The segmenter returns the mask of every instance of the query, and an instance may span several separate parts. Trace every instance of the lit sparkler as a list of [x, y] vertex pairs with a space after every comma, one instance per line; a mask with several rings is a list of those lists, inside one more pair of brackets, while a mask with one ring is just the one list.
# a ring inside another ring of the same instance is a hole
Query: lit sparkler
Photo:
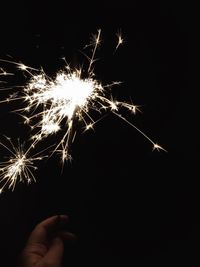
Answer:
[[[49, 77], [44, 71], [27, 66], [22, 63], [18, 63], [6, 60], [0, 60], [2, 61], [15, 64], [17, 68], [29, 74], [30, 79], [22, 89], [22, 95], [17, 94], [2, 101], [0, 103], [11, 101], [23, 100], [26, 106], [17, 110], [23, 118], [25, 123], [31, 126], [33, 130], [31, 138], [34, 142], [34, 145], [49, 136], [61, 132], [62, 136], [56, 143], [52, 152], [57, 152], [61, 153], [62, 162], [71, 159], [70, 148], [75, 138], [77, 129], [75, 125], [83, 126], [85, 131], [93, 128], [95, 123], [101, 119], [95, 120], [91, 114], [91, 110], [101, 114], [107, 112], [111, 112], [126, 122], [133, 127], [147, 139], [153, 146], [153, 150], [165, 150], [160, 146], [154, 142], [147, 135], [128, 120], [121, 115], [121, 110], [126, 109], [134, 114], [139, 110], [138, 106], [131, 103], [114, 100], [111, 91], [111, 87], [121, 82], [115, 82], [105, 85], [97, 79], [94, 70], [95, 57], [97, 49], [101, 42], [101, 30], [98, 30], [97, 35], [93, 35], [92, 43], [85, 47], [93, 46], [91, 56], [86, 56], [89, 61], [88, 69], [73, 69], [66, 63], [65, 69], [57, 72], [55, 78]], [[27, 159], [27, 152], [23, 153], [22, 149], [18, 149], [13, 152], [9, 150], [13, 156], [9, 161], [1, 164], [2, 175], [0, 176], [1, 180], [7, 180], [5, 184], [10, 183], [9, 188], [14, 188], [17, 178], [21, 181], [25, 180], [29, 181], [30, 177], [34, 179], [30, 171], [33, 166], [32, 163], [39, 158], [31, 158]], [[117, 35], [118, 39], [116, 50], [124, 41], [120, 31]]]
[[16, 148], [10, 138], [6, 137], [6, 138], [9, 143], [9, 145], [5, 145], [4, 143], [0, 142], [0, 146], [7, 150], [8, 153], [9, 151], [9, 157], [5, 161], [0, 163], [0, 193], [2, 193], [4, 189], [4, 188], [8, 187], [8, 189], [14, 190], [17, 182], [21, 182], [29, 184], [34, 181], [36, 181], [36, 180], [32, 171], [37, 169], [38, 168], [34, 165], [35, 161], [38, 161], [43, 159], [45, 157], [39, 156], [39, 154], [33, 156], [29, 156], [32, 145], [29, 149], [25, 150], [24, 151], [23, 145], [21, 145], [18, 141], [18, 145]]

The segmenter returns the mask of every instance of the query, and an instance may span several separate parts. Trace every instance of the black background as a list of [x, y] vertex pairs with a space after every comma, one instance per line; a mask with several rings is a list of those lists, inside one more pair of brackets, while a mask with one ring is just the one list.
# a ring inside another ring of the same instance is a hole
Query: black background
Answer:
[[[36, 174], [37, 183], [29, 186], [19, 184], [14, 192], [6, 192], [0, 196], [0, 249], [2, 266], [12, 266], [33, 227], [44, 218], [56, 214], [69, 214], [71, 221], [69, 228], [77, 234], [79, 238], [77, 245], [67, 248], [64, 259], [65, 266], [77, 265], [79, 261], [95, 266], [101, 263], [110, 262], [111, 266], [116, 262], [158, 261], [162, 263], [175, 258], [180, 261], [193, 258], [199, 254], [199, 239], [200, 235], [198, 214], [199, 210], [198, 161], [197, 151], [199, 147], [198, 132], [198, 89], [195, 78], [197, 71], [195, 67], [198, 33], [196, 7], [180, 1], [138, 1], [124, 2], [94, 1], [89, 4], [69, 1], [40, 3], [36, 1], [26, 1], [1, 7], [0, 57], [5, 59], [9, 54], [16, 60], [37, 68], [42, 66], [48, 74], [53, 75], [59, 68], [61, 63], [60, 58], [64, 56], [74, 66], [86, 61], [79, 51], [89, 42], [91, 34], [101, 27], [103, 43], [98, 52], [99, 60], [96, 64], [96, 77], [106, 83], [115, 80], [123, 81], [122, 85], [113, 90], [119, 99], [133, 99], [134, 103], [142, 105], [142, 113], [130, 119], [141, 129], [165, 148], [169, 152], [153, 152], [150, 144], [132, 128], [111, 114], [95, 126], [95, 131], [79, 135], [73, 147], [73, 164], [66, 164], [62, 174], [58, 157], [53, 157], [47, 162], [41, 163]], [[26, 138], [25, 129], [17, 115], [8, 113], [13, 107], [3, 104], [0, 107], [1, 133], [15, 138]], [[115, 34], [121, 28], [126, 41], [113, 56], [113, 52], [117, 40]], [[2, 92], [0, 97], [2, 100], [6, 92]], [[3, 156], [1, 149], [1, 161]]]

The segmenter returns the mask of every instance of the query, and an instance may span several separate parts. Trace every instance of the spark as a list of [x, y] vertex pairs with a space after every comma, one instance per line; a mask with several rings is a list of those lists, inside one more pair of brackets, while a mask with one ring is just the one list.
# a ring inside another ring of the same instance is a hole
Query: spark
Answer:
[[94, 129], [93, 126], [93, 125], [94, 124], [90, 123], [86, 126], [86, 130], [93, 129]]
[[[2, 68], [0, 68], [0, 77], [6, 76], [10, 76], [15, 74], [7, 72]], [[0, 83], [7, 83], [4, 81], [0, 80]], [[4, 89], [0, 88], [1, 91], [5, 89], [3, 88]], [[7, 89], [6, 88], [6, 90], [7, 90]]]
[[2, 68], [0, 68], [0, 76], [4, 76], [13, 75], [15, 74], [7, 72]]
[[89, 61], [88, 74], [93, 74], [93, 71], [92, 73], [91, 69], [96, 60], [95, 57], [97, 48], [100, 46], [101, 42], [101, 30], [100, 28], [97, 32], [97, 34], [92, 35], [92, 40], [90, 44], [85, 46], [86, 49], [88, 46], [92, 46], [93, 47], [92, 56], [90, 57], [86, 55], [86, 57], [87, 57]]
[[6, 137], [6, 138], [9, 143], [9, 145], [5, 145], [4, 143], [0, 142], [0, 146], [7, 150], [10, 154], [10, 155], [6, 161], [0, 163], [0, 193], [2, 193], [6, 187], [11, 190], [14, 191], [17, 182], [21, 182], [29, 184], [33, 181], [37, 181], [36, 180], [32, 171], [37, 169], [38, 168], [34, 165], [35, 161], [41, 160], [45, 157], [39, 156], [34, 155], [36, 156], [29, 157], [29, 153], [31, 148], [24, 150], [23, 145], [18, 142], [18, 146], [15, 147], [13, 143], [10, 138]]
[[[110, 84], [105, 85], [97, 79], [94, 69], [94, 64], [96, 61], [96, 55], [97, 49], [101, 43], [101, 30], [98, 30], [96, 35], [93, 35], [92, 42], [84, 48], [92, 46], [91, 56], [86, 55], [89, 62], [88, 68], [73, 69], [66, 62], [65, 68], [57, 72], [54, 78], [48, 76], [43, 69], [36, 69], [20, 63], [4, 60], [0, 60], [9, 63], [14, 63], [20, 71], [28, 73], [31, 77], [21, 89], [22, 95], [13, 96], [0, 102], [22, 100], [26, 106], [14, 111], [19, 113], [24, 120], [24, 123], [29, 125], [33, 131], [31, 138], [34, 142], [34, 146], [49, 136], [58, 134], [58, 138], [52, 153], [59, 152], [61, 156], [62, 163], [71, 159], [70, 150], [76, 135], [77, 127], [83, 126], [84, 131], [92, 129], [99, 119], [97, 120], [91, 115], [91, 111], [95, 111], [100, 114], [110, 112], [114, 114], [134, 128], [148, 140], [153, 146], [153, 150], [164, 150], [161, 146], [156, 143], [121, 114], [123, 108], [134, 114], [140, 111], [139, 106], [132, 103], [113, 99], [111, 88], [121, 83], [115, 81]], [[8, 163], [3, 169], [3, 180], [6, 176], [11, 183], [10, 186], [13, 187], [18, 176], [21, 182], [23, 173], [26, 177], [29, 171], [24, 171], [25, 166], [30, 167], [35, 159], [27, 159], [25, 154], [19, 150], [12, 154], [16, 157], [11, 159], [9, 167]], [[118, 40], [116, 50], [124, 41], [120, 30], [117, 34]], [[17, 170], [16, 174], [13, 170], [11, 175], [8, 172], [15, 169]]]
[[153, 151], [156, 150], [160, 151], [161, 150], [165, 151], [166, 152], [168, 151], [166, 150], [162, 147], [156, 143], [154, 143], [153, 146]]
[[3, 68], [0, 68], [0, 76], [4, 76], [8, 74], [7, 73]]
[[115, 50], [116, 51], [119, 47], [121, 45], [124, 43], [124, 39], [122, 35], [121, 30], [119, 30], [116, 34], [118, 40]]

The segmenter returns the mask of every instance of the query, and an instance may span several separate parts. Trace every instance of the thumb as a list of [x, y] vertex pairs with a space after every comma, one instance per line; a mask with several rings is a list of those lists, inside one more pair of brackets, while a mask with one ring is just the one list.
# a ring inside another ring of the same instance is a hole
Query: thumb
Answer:
[[64, 251], [64, 246], [62, 240], [58, 237], [57, 237], [53, 239], [50, 247], [44, 258], [45, 263], [48, 263], [50, 267], [51, 266], [60, 266], [61, 264]]

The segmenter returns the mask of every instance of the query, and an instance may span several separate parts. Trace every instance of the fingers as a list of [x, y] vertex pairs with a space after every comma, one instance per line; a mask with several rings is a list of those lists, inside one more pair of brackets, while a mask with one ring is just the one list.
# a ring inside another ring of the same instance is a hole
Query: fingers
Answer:
[[63, 241], [76, 241], [77, 239], [76, 235], [72, 234], [74, 233], [66, 232], [59, 232], [57, 237], [54, 238], [48, 251], [43, 259], [45, 263], [49, 263], [49, 266], [61, 266], [59, 265], [62, 261], [62, 259], [64, 251], [64, 246]]
[[28, 243], [44, 243], [47, 241], [47, 237], [53, 233], [57, 232], [59, 229], [60, 228], [62, 227], [69, 221], [68, 216], [64, 215], [55, 215], [57, 216], [53, 216], [45, 220], [38, 224], [32, 232], [29, 238]]
[[62, 240], [58, 237], [57, 237], [53, 239], [50, 247], [48, 251], [43, 259], [47, 266], [60, 266], [60, 264], [62, 261], [62, 259], [64, 251], [64, 246]]
[[53, 216], [43, 221], [39, 224], [38, 223], [38, 227], [44, 227], [47, 231], [51, 231], [56, 229], [57, 228], [61, 227], [70, 221], [69, 220], [69, 219], [67, 215], [57, 215]]
[[64, 249], [64, 241], [73, 241], [77, 240], [77, 236], [72, 233], [63, 231], [64, 227], [69, 221], [68, 216], [64, 215], [51, 216], [53, 217], [48, 218], [37, 225], [32, 232], [27, 243], [25, 250], [27, 259], [33, 262], [41, 262], [41, 267], [43, 262], [45, 266], [60, 266], [62, 260]]
[[42, 227], [36, 226], [34, 230], [32, 232], [28, 240], [28, 244], [42, 243], [40, 244], [42, 244], [46, 242], [47, 235], [46, 230], [45, 231]]

